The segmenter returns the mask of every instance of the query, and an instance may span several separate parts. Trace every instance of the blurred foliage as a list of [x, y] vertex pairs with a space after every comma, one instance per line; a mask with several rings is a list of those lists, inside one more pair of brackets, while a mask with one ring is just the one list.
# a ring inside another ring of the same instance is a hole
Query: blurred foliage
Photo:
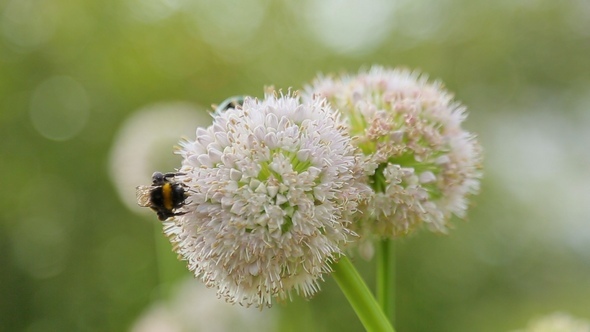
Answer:
[[[476, 197], [467, 222], [455, 220], [456, 227], [447, 237], [423, 232], [397, 242], [397, 331], [505, 331], [525, 326], [530, 317], [562, 310], [590, 319], [590, 153], [588, 149], [590, 117], [590, 4], [585, 0], [418, 1], [256, 0], [238, 1], [174, 0], [73, 1], [57, 0], [0, 0], [0, 169], [2, 189], [0, 199], [0, 331], [126, 331], [152, 302], [166, 296], [168, 286], [189, 274], [162, 241], [155, 216], [136, 215], [122, 203], [109, 176], [109, 157], [121, 124], [138, 109], [157, 102], [182, 101], [205, 107], [234, 95], [262, 95], [264, 85], [299, 89], [319, 72], [357, 71], [359, 67], [375, 64], [416, 68], [442, 80], [471, 111], [465, 127], [478, 134], [486, 152], [486, 175], [481, 196]], [[320, 294], [310, 301], [296, 300], [269, 309], [280, 313], [282, 331], [360, 331], [361, 325], [333, 281], [328, 277]], [[356, 257], [356, 262], [372, 286], [372, 265]], [[175, 158], [170, 151], [161, 153], [162, 161]]]

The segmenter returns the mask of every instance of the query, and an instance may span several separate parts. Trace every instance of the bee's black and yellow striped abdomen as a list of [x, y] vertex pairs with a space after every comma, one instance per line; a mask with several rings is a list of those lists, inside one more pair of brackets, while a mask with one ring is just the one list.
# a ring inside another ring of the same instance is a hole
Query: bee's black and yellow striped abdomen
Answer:
[[171, 183], [166, 183], [158, 187], [153, 188], [151, 192], [151, 202], [152, 206], [162, 207], [169, 210], [172, 209]]
[[169, 178], [173, 177], [177, 174], [171, 173], [164, 174], [157, 172], [152, 177], [153, 181], [151, 189], [149, 193], [149, 207], [157, 213], [159, 220], [165, 220], [171, 217], [184, 214], [186, 212], [181, 212], [175, 211], [183, 206], [187, 195], [183, 185], [180, 183], [170, 181]]

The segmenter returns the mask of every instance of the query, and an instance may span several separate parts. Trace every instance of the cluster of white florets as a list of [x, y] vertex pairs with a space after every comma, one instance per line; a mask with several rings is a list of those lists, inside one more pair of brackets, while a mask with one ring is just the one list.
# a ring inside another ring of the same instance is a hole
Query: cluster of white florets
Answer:
[[407, 234], [423, 222], [435, 231], [445, 232], [451, 215], [464, 217], [468, 201], [468, 196], [479, 191], [481, 159], [480, 147], [472, 134], [462, 129], [461, 125], [466, 116], [465, 107], [453, 100], [453, 96], [445, 90], [439, 82], [429, 83], [426, 77], [403, 69], [388, 69], [376, 66], [355, 76], [329, 77], [319, 77], [305, 90], [308, 97], [320, 95], [325, 98], [348, 119], [350, 133], [355, 139], [355, 144], [366, 156], [365, 163], [368, 179], [373, 191], [363, 210], [362, 218], [354, 226], [362, 233], [368, 233], [386, 237], [394, 237]]
[[260, 100], [246, 97], [241, 106], [234, 104], [217, 109], [212, 126], [196, 129], [196, 139], [182, 142], [178, 153], [184, 158], [176, 180], [184, 184], [188, 196], [181, 212], [164, 222], [164, 229], [179, 256], [188, 262], [188, 268], [229, 302], [260, 307], [270, 305], [274, 300], [287, 298], [294, 292], [308, 297], [319, 290], [318, 280], [331, 271], [330, 264], [339, 258], [347, 242], [375, 237], [396, 237], [407, 233], [424, 223], [434, 230], [444, 232], [452, 215], [463, 217], [467, 208], [468, 196], [478, 191], [481, 159], [480, 149], [473, 135], [460, 128], [466, 116], [465, 110], [438, 82], [429, 83], [425, 77], [413, 72], [374, 67], [355, 76], [320, 77], [305, 89], [304, 95], [268, 93]]
[[190, 196], [184, 209], [187, 213], [165, 222], [165, 231], [190, 269], [208, 285], [218, 288], [218, 293], [230, 302], [259, 306], [270, 305], [274, 297], [285, 298], [293, 291], [309, 297], [319, 289], [317, 282], [331, 269], [329, 264], [341, 254], [341, 249], [351, 234], [349, 227], [364, 187], [358, 180], [362, 171], [351, 138], [339, 117], [324, 100], [316, 99], [303, 103], [295, 95], [278, 95], [270, 93], [262, 100], [246, 98], [242, 106], [218, 113], [210, 127], [197, 129], [196, 140], [183, 142], [179, 153], [184, 160], [177, 179], [186, 185]]

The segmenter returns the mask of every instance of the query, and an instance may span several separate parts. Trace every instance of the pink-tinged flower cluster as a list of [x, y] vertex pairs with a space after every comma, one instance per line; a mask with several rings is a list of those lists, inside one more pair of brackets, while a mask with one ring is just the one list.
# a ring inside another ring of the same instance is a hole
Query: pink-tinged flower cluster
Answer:
[[314, 294], [323, 275], [331, 271], [330, 263], [338, 258], [344, 245], [349, 241], [351, 216], [356, 212], [359, 201], [368, 188], [357, 180], [362, 178], [361, 157], [357, 153], [346, 127], [324, 99], [313, 98], [303, 104], [297, 96], [268, 93], [263, 100], [245, 98], [243, 105], [216, 113], [212, 126], [197, 129], [195, 140], [182, 142], [179, 153], [183, 158], [182, 167], [175, 179], [185, 184], [189, 196], [183, 209], [187, 213], [164, 221], [164, 229], [179, 256], [188, 262], [188, 268], [229, 302], [260, 307], [270, 305], [275, 298], [286, 299], [294, 292], [306, 296]]
[[481, 149], [474, 136], [460, 127], [466, 116], [465, 107], [453, 100], [453, 96], [438, 82], [430, 83], [425, 76], [403, 69], [390, 69], [376, 66], [355, 75], [346, 75], [338, 77], [318, 77], [305, 91], [305, 98], [325, 97], [347, 119], [349, 130], [357, 147], [363, 152], [366, 158], [365, 168], [372, 191], [371, 198], [364, 207], [357, 228], [362, 234], [372, 234], [384, 237], [395, 237], [407, 234], [421, 224], [425, 224], [435, 231], [446, 232], [451, 214], [464, 218], [469, 196], [478, 192], [481, 173]]

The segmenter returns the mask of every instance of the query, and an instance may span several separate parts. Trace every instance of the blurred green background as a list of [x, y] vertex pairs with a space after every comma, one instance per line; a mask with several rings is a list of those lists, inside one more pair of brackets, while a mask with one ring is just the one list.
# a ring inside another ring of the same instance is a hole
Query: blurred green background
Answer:
[[[374, 64], [416, 68], [443, 81], [471, 111], [464, 127], [478, 134], [485, 151], [485, 177], [480, 195], [474, 198], [468, 221], [454, 220], [455, 229], [446, 237], [424, 231], [397, 242], [397, 332], [506, 331], [522, 327], [533, 317], [561, 310], [590, 320], [590, 2], [586, 0], [414, 1], [268, 0], [216, 1], [194, 0], [0, 0], [0, 331], [144, 331], [136, 324], [159, 301], [175, 302], [176, 287], [191, 275], [173, 255], [154, 214], [143, 214], [134, 207], [134, 186], [149, 183], [152, 170], [171, 170], [180, 163], [171, 148], [182, 135], [192, 135], [197, 125], [207, 125], [206, 109], [232, 95], [262, 95], [264, 85], [299, 89], [318, 73], [351, 71]], [[362, 331], [362, 326], [329, 276], [314, 300], [280, 304], [261, 313], [252, 308], [249, 312], [272, 325], [257, 329], [284, 331]], [[372, 286], [372, 263], [354, 260]], [[154, 331], [174, 331], [160, 324], [147, 324]], [[194, 313], [193, 320], [208, 321]]]

